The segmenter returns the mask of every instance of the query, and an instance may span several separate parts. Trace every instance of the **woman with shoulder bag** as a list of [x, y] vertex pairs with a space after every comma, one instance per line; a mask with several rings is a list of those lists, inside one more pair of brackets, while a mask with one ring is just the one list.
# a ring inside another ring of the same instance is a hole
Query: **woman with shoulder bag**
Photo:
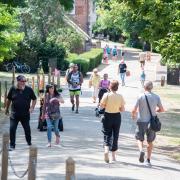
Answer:
[[64, 103], [64, 101], [62, 97], [58, 92], [56, 89], [56, 85], [52, 83], [46, 86], [46, 94], [44, 100], [44, 104], [43, 108], [42, 119], [46, 119], [47, 125], [47, 131], [48, 143], [47, 147], [51, 147], [52, 132], [52, 128], [54, 128], [54, 130], [56, 138], [56, 144], [59, 144], [60, 140], [59, 130], [58, 127], [60, 116], [60, 103]]
[[104, 143], [104, 159], [106, 163], [109, 163], [109, 151], [113, 152], [112, 153], [112, 161], [116, 161], [116, 152], [118, 148], [118, 141], [119, 133], [121, 122], [121, 116], [120, 112], [124, 111], [126, 109], [124, 108], [125, 102], [121, 94], [117, 93], [119, 83], [117, 80], [113, 80], [110, 84], [110, 91], [109, 93], [105, 93], [100, 103], [101, 108], [105, 108], [105, 112], [103, 122], [102, 121], [103, 125]]

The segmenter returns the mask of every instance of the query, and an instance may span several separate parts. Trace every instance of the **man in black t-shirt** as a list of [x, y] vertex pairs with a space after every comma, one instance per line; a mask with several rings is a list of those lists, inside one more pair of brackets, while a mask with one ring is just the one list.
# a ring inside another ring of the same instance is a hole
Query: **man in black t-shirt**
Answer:
[[[5, 112], [7, 116], [9, 113], [9, 107], [11, 103], [10, 125], [10, 150], [15, 149], [16, 133], [17, 126], [19, 122], [20, 121], [24, 129], [26, 140], [28, 145], [31, 145], [31, 133], [29, 121], [30, 121], [30, 114], [34, 109], [36, 102], [36, 97], [33, 90], [28, 86], [25, 85], [26, 79], [23, 75], [19, 75], [17, 78], [17, 86], [12, 86], [9, 91], [7, 98], [6, 105], [6, 110]], [[31, 103], [32, 100], [32, 105]]]
[[118, 69], [118, 73], [120, 73], [120, 77], [122, 82], [122, 86], [125, 86], [125, 78], [127, 67], [126, 62], [125, 64], [124, 60], [122, 60], [119, 65]]

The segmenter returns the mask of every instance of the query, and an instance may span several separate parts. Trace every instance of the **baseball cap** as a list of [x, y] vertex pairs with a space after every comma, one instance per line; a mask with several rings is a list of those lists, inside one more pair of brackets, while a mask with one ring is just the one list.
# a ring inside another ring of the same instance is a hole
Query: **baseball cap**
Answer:
[[17, 81], [26, 81], [26, 80], [25, 76], [21, 75], [19, 75], [16, 77]]
[[69, 67], [73, 67], [74, 65], [74, 63], [70, 63], [69, 66]]

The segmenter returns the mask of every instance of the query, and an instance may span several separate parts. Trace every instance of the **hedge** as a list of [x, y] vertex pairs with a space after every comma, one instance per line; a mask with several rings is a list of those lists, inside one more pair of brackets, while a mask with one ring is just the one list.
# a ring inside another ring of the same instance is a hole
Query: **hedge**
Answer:
[[94, 48], [90, 50], [90, 51], [83, 53], [79, 55], [72, 53], [74, 54], [70, 53], [68, 55], [67, 60], [69, 63], [72, 62], [78, 64], [82, 73], [85, 74], [89, 71], [93, 70], [96, 67], [100, 64], [101, 64], [103, 54], [103, 50], [101, 49], [97, 49], [99, 48], [95, 49]]

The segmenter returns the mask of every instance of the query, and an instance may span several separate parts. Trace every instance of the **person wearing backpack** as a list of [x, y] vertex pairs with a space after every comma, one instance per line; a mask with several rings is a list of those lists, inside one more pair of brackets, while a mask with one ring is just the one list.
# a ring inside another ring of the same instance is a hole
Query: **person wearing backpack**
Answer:
[[[70, 100], [72, 104], [72, 111], [74, 111], [75, 109], [75, 104], [76, 104], [76, 110], [75, 113], [79, 113], [79, 98], [81, 91], [81, 86], [83, 82], [83, 76], [81, 72], [79, 70], [78, 72], [78, 67], [76, 63], [73, 67], [72, 71], [68, 74], [68, 76], [67, 80], [69, 85], [70, 99]], [[75, 103], [74, 98], [75, 96], [76, 102], [76, 103]]]
[[56, 139], [56, 144], [59, 144], [60, 140], [60, 136], [58, 127], [60, 116], [61, 118], [60, 111], [60, 103], [64, 103], [64, 101], [62, 97], [58, 92], [55, 84], [52, 83], [46, 86], [46, 93], [45, 95], [43, 108], [42, 119], [46, 119], [47, 125], [47, 133], [48, 143], [47, 147], [51, 147], [52, 132], [52, 128], [53, 128], [55, 133]]
[[122, 86], [125, 86], [125, 78], [127, 67], [126, 62], [125, 64], [124, 60], [121, 60], [121, 61], [118, 68], [118, 74], [120, 74], [121, 82], [122, 82]]
[[117, 60], [118, 51], [117, 50], [117, 46], [113, 46], [115, 47], [112, 49], [112, 60]]

